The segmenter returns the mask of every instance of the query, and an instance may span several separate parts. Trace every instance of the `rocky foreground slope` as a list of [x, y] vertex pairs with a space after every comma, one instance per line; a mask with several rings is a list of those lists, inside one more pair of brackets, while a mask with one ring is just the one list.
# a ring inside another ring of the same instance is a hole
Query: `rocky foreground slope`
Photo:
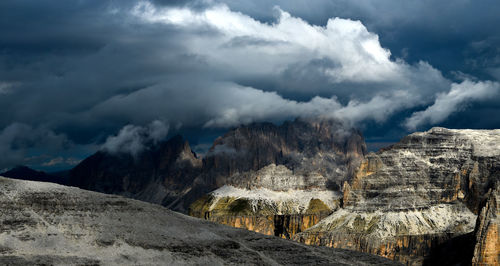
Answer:
[[204, 160], [203, 179], [211, 181], [215, 190], [201, 198], [191, 205], [189, 214], [198, 217], [220, 223], [251, 230], [266, 234], [289, 238], [317, 223], [338, 208], [341, 198], [340, 187], [351, 175], [365, 154], [366, 149], [362, 135], [357, 130], [347, 129], [336, 120], [310, 120], [298, 119], [292, 122], [286, 122], [279, 126], [269, 123], [257, 123], [233, 129], [222, 137], [217, 139]]
[[[474, 231], [476, 219], [486, 192], [500, 179], [500, 130], [452, 130], [441, 128], [434, 128], [429, 131], [412, 134], [404, 138], [400, 142], [380, 152], [368, 154], [356, 172], [352, 181], [345, 183], [343, 189], [342, 208], [312, 227], [294, 237], [295, 240], [309, 244], [345, 248], [371, 253], [411, 264], [429, 263], [437, 249], [444, 254], [453, 254], [443, 248], [457, 246], [453, 241], [461, 241]], [[449, 256], [447, 263], [456, 263], [465, 259], [458, 256]], [[496, 242], [488, 240], [488, 245]], [[495, 234], [489, 229], [495, 240]]]
[[187, 264], [212, 265], [242, 264], [283, 265], [295, 264], [328, 265], [390, 265], [395, 263], [376, 256], [351, 251], [309, 246], [277, 238], [212, 223], [170, 211], [160, 206], [112, 195], [107, 195], [49, 183], [16, 180], [0, 177], [0, 265], [183, 265]]

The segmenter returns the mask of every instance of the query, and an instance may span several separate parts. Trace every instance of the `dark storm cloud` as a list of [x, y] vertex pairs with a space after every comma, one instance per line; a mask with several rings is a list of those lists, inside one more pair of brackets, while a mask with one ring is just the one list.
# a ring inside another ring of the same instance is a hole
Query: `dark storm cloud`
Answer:
[[427, 61], [439, 69], [446, 72], [456, 70], [487, 76], [486, 67], [498, 66], [500, 62], [488, 59], [498, 57], [500, 44], [500, 29], [497, 25], [500, 6], [496, 0], [486, 0], [474, 1], [470, 0], [444, 1], [427, 0], [419, 1], [365, 0], [352, 1], [348, 0], [340, 0], [334, 1], [324, 0], [310, 1], [286, 0], [268, 1], [264, 0], [248, 1], [220, 0], [228, 4], [233, 9], [250, 15], [263, 21], [272, 21], [276, 19], [271, 7], [276, 5], [289, 12], [314, 24], [324, 25], [330, 17], [338, 17], [362, 20], [369, 30], [378, 33], [384, 47], [389, 47], [395, 56], [403, 57], [411, 63], [421, 60]]
[[[122, 147], [121, 143], [141, 143], [151, 137], [143, 135], [154, 121], [167, 121], [171, 131], [186, 130], [199, 132], [262, 120], [277, 122], [298, 116], [331, 116], [346, 120], [378, 136], [403, 134], [406, 128], [421, 128], [438, 122], [467, 127], [464, 122], [450, 122], [456, 112], [479, 113], [477, 102], [492, 101], [487, 109], [498, 115], [500, 107], [492, 99], [498, 99], [498, 84], [482, 79], [498, 79], [500, 67], [498, 29], [491, 25], [499, 19], [494, 15], [499, 5], [487, 0], [473, 6], [469, 1], [446, 3], [436, 1], [407, 2], [371, 1], [220, 1], [17, 1], [0, 2], [0, 104], [3, 110], [0, 119], [0, 151], [7, 153], [0, 163], [0, 168], [23, 162], [29, 157], [44, 158], [37, 164], [49, 166], [55, 163], [75, 162], [70, 152], [96, 149], [111, 139], [115, 147]], [[434, 110], [445, 111], [443, 115], [436, 115]], [[52, 145], [55, 139], [65, 144]]]

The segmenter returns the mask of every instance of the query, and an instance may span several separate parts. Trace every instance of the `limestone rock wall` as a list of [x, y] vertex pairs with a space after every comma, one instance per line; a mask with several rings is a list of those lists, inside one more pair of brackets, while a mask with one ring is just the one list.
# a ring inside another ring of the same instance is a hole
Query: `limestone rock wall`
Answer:
[[390, 148], [378, 153], [370, 153], [361, 164], [349, 186], [346, 186], [344, 205], [363, 210], [399, 209], [403, 210], [423, 208], [439, 203], [462, 202], [477, 214], [479, 204], [487, 191], [500, 176], [500, 130], [452, 130], [441, 128], [434, 128], [427, 132], [411, 134]]
[[435, 249], [473, 231], [480, 204], [489, 188], [500, 178], [500, 130], [452, 130], [441, 128], [434, 128], [426, 132], [414, 133], [404, 138], [398, 143], [377, 153], [369, 153], [355, 172], [352, 180], [344, 183], [343, 189], [342, 208], [312, 227], [294, 237], [298, 241], [311, 244], [332, 246], [369, 252], [411, 264], [421, 264], [430, 258]]
[[206, 197], [201, 198], [191, 205], [189, 213], [194, 216], [220, 223], [286, 238], [290, 238], [315, 224], [339, 207], [341, 184], [349, 179], [366, 152], [364, 140], [359, 131], [346, 127], [338, 121], [329, 119], [297, 119], [292, 122], [286, 122], [279, 126], [269, 123], [256, 123], [236, 128], [216, 140], [213, 146], [203, 160], [203, 174], [204, 180], [212, 181], [213, 191]]
[[189, 212], [190, 215], [223, 224], [246, 229], [269, 235], [277, 236], [288, 239], [314, 225], [334, 211], [339, 205], [339, 194], [331, 191], [310, 191], [296, 190], [284, 192], [264, 189], [259, 189], [249, 190], [237, 188], [230, 186], [225, 186], [192, 203]]
[[478, 217], [477, 224], [475, 231], [475, 236], [476, 244], [474, 248], [474, 252], [472, 262], [473, 265], [499, 265], [500, 261], [500, 234], [499, 230], [500, 224], [500, 211], [499, 207], [500, 199], [500, 181], [496, 186], [496, 188], [489, 191], [487, 199], [484, 204]]
[[[279, 126], [269, 123], [256, 123], [235, 128], [216, 140], [203, 160], [204, 178], [207, 182], [212, 182], [215, 189], [224, 185], [240, 186], [238, 181], [234, 179], [235, 175], [247, 172], [257, 171], [271, 164], [284, 166], [299, 176], [311, 175], [311, 180], [315, 175], [327, 180], [327, 186], [334, 190], [340, 190], [340, 186], [350, 175], [366, 152], [366, 147], [363, 137], [359, 131], [346, 127], [338, 121], [329, 119], [297, 119], [291, 122], [288, 121]], [[311, 183], [312, 186], [325, 186], [325, 184], [317, 184]], [[251, 185], [258, 186], [257, 182]]]

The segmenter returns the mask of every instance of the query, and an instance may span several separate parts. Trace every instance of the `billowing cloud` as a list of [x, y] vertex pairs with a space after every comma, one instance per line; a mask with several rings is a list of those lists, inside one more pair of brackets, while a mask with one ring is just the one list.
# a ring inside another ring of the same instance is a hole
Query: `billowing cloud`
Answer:
[[[227, 127], [259, 120], [276, 120], [298, 116], [329, 116], [343, 118], [354, 124], [367, 118], [382, 122], [399, 110], [412, 107], [432, 100], [431, 94], [448, 89], [449, 83], [442, 74], [424, 61], [412, 66], [401, 60], [390, 60], [391, 52], [381, 46], [377, 35], [368, 31], [360, 21], [336, 18], [329, 19], [325, 26], [316, 26], [275, 7], [277, 19], [275, 23], [263, 23], [241, 13], [231, 11], [226, 5], [217, 5], [201, 10], [195, 10], [185, 7], [157, 7], [144, 0], [132, 9], [132, 14], [149, 23], [166, 27], [173, 27], [185, 33], [183, 45], [189, 54], [196, 54], [213, 70], [220, 70], [220, 78], [232, 81], [230, 86], [218, 84], [208, 79], [203, 85], [206, 89], [196, 88], [197, 92], [204, 91], [203, 97], [209, 105], [203, 107], [207, 116], [203, 126]], [[274, 91], [264, 88], [238, 85], [239, 80], [262, 79], [272, 84]], [[306, 95], [311, 100], [305, 101], [287, 99], [286, 95]], [[186, 103], [187, 110], [196, 110], [199, 103], [192, 104]], [[318, 86], [308, 76], [325, 83]], [[158, 85], [153, 90], [166, 90]], [[206, 30], [211, 34], [198, 34]], [[183, 95], [188, 90], [184, 86]]]
[[433, 125], [443, 121], [454, 112], [461, 111], [465, 109], [468, 102], [484, 100], [489, 98], [497, 96], [500, 91], [500, 83], [488, 81], [482, 82], [475, 82], [468, 80], [466, 80], [461, 83], [453, 83], [451, 86], [451, 90], [447, 93], [442, 93], [438, 95], [434, 103], [423, 111], [416, 112], [406, 120], [405, 125], [409, 130], [414, 130], [422, 125], [429, 124]]
[[[390, 60], [391, 52], [381, 46], [378, 35], [372, 33], [359, 21], [337, 18], [330, 18], [325, 26], [313, 25], [276, 7], [277, 22], [270, 24], [260, 22], [244, 14], [231, 11], [226, 5], [217, 5], [200, 11], [187, 8], [158, 8], [148, 2], [142, 2], [133, 8], [132, 13], [147, 22], [162, 24], [184, 31], [187, 35], [183, 43], [188, 53], [200, 56], [212, 67], [232, 74], [230, 79], [258, 77], [266, 79], [278, 79], [279, 83], [274, 88], [278, 91], [285, 94], [292, 90], [296, 93], [305, 93], [309, 95], [316, 93], [335, 94], [339, 96], [353, 96], [348, 90], [355, 86], [367, 95], [358, 96], [368, 98], [384, 90], [400, 89], [411, 90], [424, 88], [416, 82], [433, 78], [427, 85], [432, 85], [430, 89], [443, 89], [446, 83], [440, 73], [428, 65], [421, 63], [412, 67], [400, 60], [396, 61]], [[301, 83], [292, 77], [290, 73], [310, 82], [306, 76], [311, 74], [327, 84], [320, 86], [310, 86], [315, 84], [306, 84], [302, 87], [292, 86], [288, 80]], [[211, 34], [198, 34], [202, 30], [211, 31]], [[363, 88], [367, 83], [370, 88]]]
[[154, 144], [162, 140], [168, 135], [169, 125], [164, 122], [159, 120], [155, 120], [148, 125], [143, 127], [141, 126], [127, 125], [121, 129], [117, 135], [108, 137], [106, 141], [102, 146], [102, 149], [110, 153], [128, 153], [135, 156], [146, 148], [147, 145]]
[[[17, 160], [2, 158], [2, 165], [25, 163], [24, 158], [43, 163], [59, 158], [82, 158], [102, 147], [112, 151], [138, 152], [151, 137], [143, 137], [152, 122], [160, 118], [175, 126], [170, 131], [189, 131], [189, 137], [208, 140], [203, 134], [254, 121], [271, 121], [277, 123], [300, 116], [323, 116], [340, 118], [354, 126], [365, 127], [365, 136], [391, 134], [394, 139], [408, 132], [404, 120], [414, 112], [442, 102], [440, 95], [450, 95], [455, 81], [465, 77], [472, 80], [498, 79], [498, 22], [495, 5], [476, 5], [467, 0], [458, 3], [373, 1], [261, 1], [194, 0], [190, 1], [105, 1], [95, 0], [54, 3], [42, 0], [0, 1], [0, 29], [2, 36], [0, 43], [0, 104], [4, 115], [0, 115], [0, 130], [9, 131], [12, 124], [22, 124], [34, 129], [44, 129], [58, 136], [64, 136], [78, 155], [61, 154], [66, 148], [49, 152], [43, 146], [27, 145], [13, 149], [5, 136], [3, 145]], [[474, 111], [500, 114], [498, 101], [491, 100], [484, 109], [465, 110], [470, 116]], [[462, 103], [479, 101], [485, 98], [464, 95]], [[430, 115], [416, 115], [407, 121], [423, 116], [420, 126], [430, 123]], [[489, 123], [475, 122], [474, 127], [491, 126], [496, 124], [488, 119]], [[450, 126], [468, 127], [469, 123], [461, 121]]]

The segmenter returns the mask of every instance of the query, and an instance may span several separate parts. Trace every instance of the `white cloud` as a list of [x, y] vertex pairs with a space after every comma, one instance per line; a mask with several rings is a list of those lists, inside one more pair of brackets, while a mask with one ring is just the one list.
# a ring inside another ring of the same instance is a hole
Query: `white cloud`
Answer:
[[[327, 58], [337, 63], [337, 67], [324, 69], [324, 73], [335, 83], [347, 81], [364, 82], [377, 82], [397, 78], [402, 74], [397, 63], [390, 60], [390, 51], [381, 47], [377, 35], [368, 31], [364, 25], [359, 21], [337, 18], [329, 19], [327, 25], [323, 27], [312, 25], [276, 7], [278, 18], [277, 22], [273, 24], [262, 23], [244, 14], [231, 11], [226, 5], [217, 5], [201, 11], [196, 11], [185, 8], [157, 8], [149, 2], [140, 2], [131, 12], [145, 21], [152, 23], [162, 23], [178, 27], [185, 31], [193, 31], [197, 29], [210, 29], [218, 34], [208, 36], [201, 34], [192, 37], [188, 46], [193, 53], [207, 55], [216, 64], [237, 66], [243, 69], [257, 73], [264, 71], [276, 73], [291, 64], [306, 60]], [[239, 38], [244, 38], [261, 41], [254, 44], [252, 48], [224, 45]]]
[[[293, 116], [330, 116], [339, 117], [354, 123], [367, 119], [383, 122], [390, 116], [400, 110], [431, 102], [436, 91], [445, 91], [451, 83], [443, 77], [440, 72], [424, 61], [411, 66], [402, 60], [390, 60], [391, 52], [382, 47], [377, 34], [372, 33], [359, 21], [337, 18], [330, 18], [325, 26], [312, 25], [276, 7], [277, 19], [275, 23], [263, 23], [241, 13], [231, 11], [227, 6], [220, 4], [200, 10], [193, 10], [186, 7], [157, 7], [144, 0], [135, 6], [131, 13], [143, 22], [173, 27], [184, 33], [182, 41], [189, 54], [202, 55], [210, 69], [217, 69], [224, 73], [220, 79], [244, 79], [257, 80], [261, 77], [281, 80], [282, 85], [274, 88], [275, 92], [269, 92], [246, 86], [240, 86], [231, 81], [232, 86], [218, 87], [218, 83], [207, 80], [205, 84], [206, 105], [207, 120], [203, 125], [207, 127], [226, 127], [259, 120], [270, 120]], [[298, 101], [286, 99], [282, 94], [296, 90], [309, 95], [310, 101]], [[317, 84], [308, 81], [301, 83], [301, 79], [307, 80], [312, 74], [319, 75], [316, 79], [327, 84]], [[339, 101], [338, 97], [351, 98], [344, 107]], [[315, 96], [319, 94], [331, 96]]]
[[459, 111], [463, 110], [465, 104], [470, 101], [478, 101], [487, 99], [498, 94], [500, 89], [500, 84], [497, 82], [485, 81], [479, 82], [475, 82], [468, 80], [466, 80], [461, 83], [453, 83], [451, 86], [451, 90], [447, 93], [442, 93], [438, 95], [433, 105], [429, 106], [423, 111], [413, 113], [413, 115], [405, 121], [406, 128], [410, 130], [414, 130], [418, 127], [425, 124], [436, 124], [442, 122], [453, 113]]
[[121, 129], [116, 136], [109, 136], [106, 141], [102, 146], [102, 149], [111, 153], [128, 153], [135, 156], [146, 148], [147, 143], [156, 143], [164, 139], [168, 135], [169, 126], [164, 122], [159, 120], [155, 120], [145, 127], [132, 125], [127, 125]]

